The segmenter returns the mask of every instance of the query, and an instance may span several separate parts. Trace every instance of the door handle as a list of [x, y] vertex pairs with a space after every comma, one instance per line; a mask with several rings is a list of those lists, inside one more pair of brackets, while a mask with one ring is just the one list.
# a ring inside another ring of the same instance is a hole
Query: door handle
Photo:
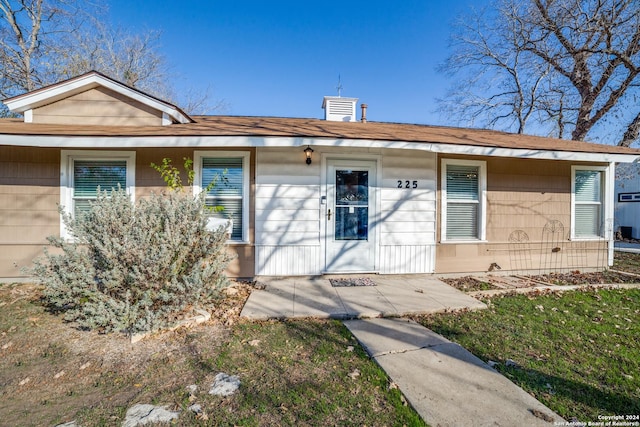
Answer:
[[327, 220], [331, 220], [331, 214], [332, 216], [331, 209], [328, 209], [327, 218]]

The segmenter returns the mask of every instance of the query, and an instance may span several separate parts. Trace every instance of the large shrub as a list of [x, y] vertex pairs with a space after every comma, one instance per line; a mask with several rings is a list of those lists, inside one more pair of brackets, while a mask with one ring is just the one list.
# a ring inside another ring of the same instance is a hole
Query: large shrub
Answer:
[[155, 194], [134, 203], [122, 188], [109, 192], [101, 191], [88, 212], [74, 219], [61, 210], [64, 223], [74, 237], [72, 242], [50, 236], [50, 244], [56, 249], [52, 251], [45, 250], [44, 258], [35, 262], [34, 273], [45, 286], [44, 295], [45, 301], [52, 309], [64, 312], [65, 319], [76, 322], [83, 327], [107, 332], [121, 330], [131, 333], [153, 330], [167, 326], [198, 308], [202, 308], [213, 302], [227, 282], [223, 272], [230, 259], [225, 249], [226, 231], [222, 228], [213, 232], [206, 230], [207, 214], [202, 197], [194, 197], [183, 191], [169, 191], [165, 194]]

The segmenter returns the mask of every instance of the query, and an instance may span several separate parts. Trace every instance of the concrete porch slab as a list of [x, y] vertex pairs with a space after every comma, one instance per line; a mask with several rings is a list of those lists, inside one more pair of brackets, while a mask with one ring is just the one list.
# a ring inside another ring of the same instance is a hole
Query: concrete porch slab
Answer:
[[295, 297], [293, 301], [293, 317], [335, 318], [340, 319], [345, 318], [345, 308], [338, 294], [325, 280], [319, 279], [312, 279], [301, 282], [296, 281]]
[[480, 301], [442, 282], [441, 283], [445, 286], [430, 286], [422, 292], [428, 292], [428, 295], [436, 301], [440, 303], [448, 310], [468, 309], [471, 310], [482, 309], [486, 308], [486, 305]]
[[[440, 312], [447, 310], [446, 306], [435, 299], [429, 290], [425, 291], [415, 286], [385, 284], [379, 286], [379, 291], [388, 297], [396, 311], [400, 315], [424, 314]], [[474, 304], [477, 302], [475, 301], [469, 301], [461, 307], [465, 308], [470, 304]]]
[[294, 311], [295, 283], [290, 280], [275, 280], [268, 283], [266, 290], [254, 290], [246, 302], [241, 313], [241, 317], [249, 318], [257, 320], [263, 320], [277, 318], [286, 318], [293, 317]]
[[397, 311], [387, 298], [378, 290], [378, 286], [360, 286], [358, 287], [340, 287], [334, 288], [340, 297], [344, 307], [346, 318], [375, 317], [386, 316], [393, 316], [397, 315]]
[[433, 313], [449, 310], [487, 308], [483, 303], [451, 287], [430, 275], [368, 275], [376, 284], [376, 286], [333, 287], [326, 276], [316, 277], [274, 278], [263, 277], [259, 280], [266, 285], [265, 291], [254, 291], [249, 298], [241, 314], [242, 317], [258, 319], [275, 318], [302, 317], [334, 318], [341, 319], [371, 317], [398, 316]]

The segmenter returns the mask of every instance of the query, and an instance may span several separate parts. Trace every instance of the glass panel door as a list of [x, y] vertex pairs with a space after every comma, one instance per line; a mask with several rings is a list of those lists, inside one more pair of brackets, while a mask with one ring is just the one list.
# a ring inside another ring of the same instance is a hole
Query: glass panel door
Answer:
[[376, 209], [376, 161], [370, 161], [336, 159], [330, 159], [327, 163], [326, 186], [326, 203], [324, 207], [324, 216], [325, 271], [334, 273], [343, 272], [376, 272], [376, 254], [377, 250], [375, 229], [377, 213]]
[[335, 173], [335, 202], [335, 240], [368, 240], [369, 206], [369, 180], [368, 171], [340, 170], [336, 170]]

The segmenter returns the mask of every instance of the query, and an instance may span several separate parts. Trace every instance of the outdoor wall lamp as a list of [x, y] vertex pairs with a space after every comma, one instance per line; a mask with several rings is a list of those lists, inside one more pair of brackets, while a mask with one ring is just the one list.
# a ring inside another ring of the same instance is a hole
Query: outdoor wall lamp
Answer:
[[306, 164], [309, 165], [312, 163], [312, 154], [314, 151], [308, 144], [307, 148], [304, 149], [304, 152], [306, 156]]

